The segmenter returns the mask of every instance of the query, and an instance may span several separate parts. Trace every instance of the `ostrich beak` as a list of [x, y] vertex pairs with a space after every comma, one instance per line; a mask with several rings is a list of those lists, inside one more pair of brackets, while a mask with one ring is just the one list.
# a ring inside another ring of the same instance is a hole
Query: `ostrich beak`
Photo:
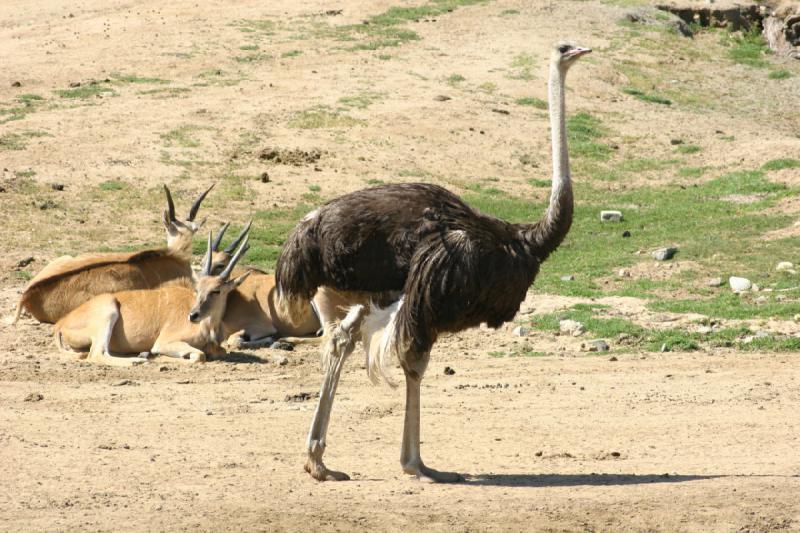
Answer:
[[592, 49], [588, 48], [576, 47], [565, 54], [566, 56], [571, 58], [574, 57], [579, 57], [591, 53]]

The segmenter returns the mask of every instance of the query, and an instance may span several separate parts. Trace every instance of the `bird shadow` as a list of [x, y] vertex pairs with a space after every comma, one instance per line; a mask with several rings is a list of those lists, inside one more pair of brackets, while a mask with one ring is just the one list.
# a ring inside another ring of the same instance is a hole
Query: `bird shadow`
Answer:
[[485, 474], [467, 475], [460, 484], [471, 486], [531, 487], [561, 487], [584, 486], [618, 486], [651, 484], [678, 483], [727, 477], [722, 475], [684, 475], [662, 474], [592, 474]]

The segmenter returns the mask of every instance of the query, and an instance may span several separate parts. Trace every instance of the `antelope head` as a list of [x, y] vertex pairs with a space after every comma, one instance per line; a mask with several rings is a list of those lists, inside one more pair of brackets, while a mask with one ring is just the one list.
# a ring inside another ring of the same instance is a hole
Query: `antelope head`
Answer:
[[208, 318], [216, 325], [221, 320], [225, 312], [228, 294], [242, 283], [250, 273], [249, 271], [238, 277], [231, 280], [230, 275], [236, 264], [249, 247], [248, 238], [246, 234], [227, 266], [217, 275], [212, 274], [213, 235], [209, 232], [208, 245], [201, 272], [196, 278], [195, 295], [195, 303], [188, 316], [189, 322], [198, 323]]
[[202, 227], [206, 220], [206, 217], [198, 223], [195, 219], [201, 203], [214, 186], [213, 184], [209, 188], [199, 195], [192, 205], [185, 220], [178, 220], [175, 214], [175, 206], [170, 191], [166, 185], [164, 186], [167, 202], [167, 209], [163, 214], [163, 221], [167, 234], [167, 247], [172, 251], [184, 255], [190, 256], [192, 251], [192, 242], [194, 234]]
[[253, 220], [250, 220], [241, 231], [237, 237], [223, 250], [219, 250], [223, 236], [230, 224], [227, 222], [221, 227], [218, 234], [212, 244], [212, 260], [210, 272], [213, 274], [218, 274], [223, 271], [230, 262], [233, 253], [236, 248], [248, 234]]

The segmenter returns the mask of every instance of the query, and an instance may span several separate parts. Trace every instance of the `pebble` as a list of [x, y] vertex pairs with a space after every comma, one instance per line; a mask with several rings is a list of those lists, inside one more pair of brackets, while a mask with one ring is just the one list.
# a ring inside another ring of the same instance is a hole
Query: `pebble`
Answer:
[[752, 283], [749, 279], [740, 277], [731, 276], [728, 281], [729, 281], [729, 285], [732, 291], [737, 292], [741, 292], [749, 290], [752, 288]]
[[622, 235], [623, 238], [627, 238], [631, 237], [631, 232], [627, 230], [623, 232]]
[[663, 261], [670, 260], [674, 256], [678, 249], [674, 247], [665, 247], [651, 252], [651, 256], [658, 261]]
[[520, 337], [524, 337], [528, 335], [530, 331], [529, 328], [522, 326], [517, 326], [512, 330], [512, 334], [515, 336]]
[[598, 340], [589, 341], [581, 344], [581, 349], [585, 351], [592, 352], [604, 352], [609, 350], [610, 348], [606, 341], [601, 339], [596, 339]]
[[720, 287], [724, 284], [722, 278], [716, 277], [718, 278], [713, 278], [708, 281], [707, 285], [710, 287]]
[[280, 366], [285, 366], [289, 363], [289, 359], [285, 356], [281, 355], [282, 356], [276, 356], [272, 358], [273, 365], [274, 364]]
[[446, 101], [451, 100], [451, 97], [444, 95], [438, 95], [434, 97], [435, 102], [436, 101], [440, 101], [442, 102]]
[[786, 261], [782, 261], [777, 264], [776, 269], [777, 271], [781, 271], [792, 270], [794, 267], [793, 263]]
[[559, 278], [563, 281], [573, 281], [575, 280], [575, 276], [573, 275], [566, 275]]
[[713, 331], [712, 327], [708, 326], [702, 326], [698, 328], [697, 332], [701, 334], [708, 334], [712, 332]]
[[622, 268], [618, 272], [619, 277], [629, 278], [633, 276], [632, 275], [629, 269]]
[[260, 181], [263, 183], [269, 183], [270, 181], [270, 177], [268, 173], [269, 172], [264, 171], [266, 172], [262, 172], [260, 176]]
[[444, 369], [444, 374], [450, 376], [455, 375], [455, 373], [456, 373], [454, 369], [448, 366], [447, 365]]
[[270, 345], [270, 349], [275, 349], [289, 351], [293, 351], [294, 349], [294, 345], [290, 343], [282, 341], [276, 341]]
[[762, 296], [757, 297], [754, 301], [754, 303], [758, 305], [762, 305], [768, 302], [769, 299], [765, 296], [762, 295]]
[[578, 336], [585, 332], [585, 326], [581, 323], [577, 321], [569, 319], [565, 319], [560, 321], [559, 326], [560, 332], [569, 334], [573, 336]]
[[24, 399], [25, 402], [36, 402], [40, 401], [44, 399], [44, 396], [40, 393], [29, 393]]
[[134, 384], [131, 380], [127, 379], [122, 379], [112, 383], [111, 386], [122, 386]]
[[600, 214], [600, 221], [607, 221], [618, 222], [622, 220], [623, 216], [620, 211], [612, 210], [603, 210]]
[[660, 349], [660, 352], [664, 353], [669, 351], [669, 349], [666, 343], [663, 343]]

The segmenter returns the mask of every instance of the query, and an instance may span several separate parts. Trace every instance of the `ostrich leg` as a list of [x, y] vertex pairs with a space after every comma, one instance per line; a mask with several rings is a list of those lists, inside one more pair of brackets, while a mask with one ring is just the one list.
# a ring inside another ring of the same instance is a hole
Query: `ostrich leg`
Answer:
[[425, 466], [420, 455], [420, 390], [421, 378], [419, 374], [413, 375], [406, 371], [406, 405], [401, 456], [401, 464], [405, 473], [415, 475], [423, 482], [455, 482], [464, 480], [460, 474], [453, 472], [441, 472]]
[[325, 373], [321, 387], [319, 399], [307, 441], [307, 450], [308, 456], [305, 469], [311, 476], [320, 481], [337, 481], [348, 480], [349, 476], [342, 472], [330, 470], [325, 466], [322, 460], [326, 445], [326, 434], [330, 418], [330, 414], [342, 367], [346, 358], [353, 351], [357, 339], [352, 335], [353, 330], [357, 331], [364, 313], [364, 306], [354, 306], [342, 322], [337, 326], [333, 328], [323, 348], [323, 365]]

